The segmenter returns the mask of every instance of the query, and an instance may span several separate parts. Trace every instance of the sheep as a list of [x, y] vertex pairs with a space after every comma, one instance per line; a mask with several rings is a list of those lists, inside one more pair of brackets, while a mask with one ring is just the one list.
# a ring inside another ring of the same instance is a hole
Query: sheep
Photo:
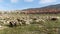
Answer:
[[26, 25], [25, 21], [26, 23], [26, 21], [23, 20], [21, 21], [23, 25]]
[[9, 24], [10, 27], [17, 26], [17, 22], [13, 21], [10, 21]]
[[0, 24], [0, 29], [2, 27]]
[[17, 19], [18, 23], [20, 20], [21, 19]]
[[37, 20], [35, 21], [38, 22], [41, 20], [39, 19]]
[[17, 21], [18, 21], [20, 25], [25, 25], [27, 23], [26, 20], [21, 19], [17, 19]]
[[45, 20], [41, 19], [37, 19], [36, 22], [38, 24], [45, 23]]
[[59, 19], [60, 19], [60, 17], [56, 16], [48, 16], [46, 17], [47, 19], [45, 20], [49, 20], [50, 22], [50, 20], [55, 21]]
[[25, 23], [28, 24], [30, 24], [34, 21], [31, 19], [27, 19]]
[[32, 18], [33, 20], [37, 20], [37, 18]]
[[28, 19], [23, 21], [27, 21], [24, 23], [28, 24], [32, 24], [33, 23], [33, 19]]
[[12, 22], [9, 22], [10, 25], [8, 26], [12, 27], [13, 27], [13, 26]]
[[22, 24], [23, 26], [22, 22], [19, 22], [20, 27]]
[[55, 21], [56, 20], [58, 19], [56, 18], [51, 18], [51, 20]]
[[25, 22], [27, 26], [28, 25], [30, 24], [30, 21], [27, 21]]
[[49, 19], [55, 21], [59, 19], [60, 17], [52, 17]]

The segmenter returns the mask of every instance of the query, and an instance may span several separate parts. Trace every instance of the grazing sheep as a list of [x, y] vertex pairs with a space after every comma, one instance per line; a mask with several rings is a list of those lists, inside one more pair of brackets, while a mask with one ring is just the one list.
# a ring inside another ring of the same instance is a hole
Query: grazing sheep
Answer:
[[12, 22], [9, 22], [10, 25], [8, 26], [12, 27], [13, 27], [13, 26]]
[[29, 20], [31, 24], [33, 21], [32, 19]]
[[28, 24], [29, 21], [28, 21], [21, 19], [17, 19], [17, 21], [18, 21], [20, 25], [24, 25]]
[[56, 18], [51, 18], [51, 20], [55, 21], [56, 20], [58, 19]]
[[14, 22], [13, 25], [16, 26], [17, 26], [17, 22]]
[[37, 20], [37, 18], [33, 18], [33, 20]]
[[28, 25], [30, 24], [30, 21], [26, 21], [25, 24]]
[[45, 23], [45, 20], [41, 19], [37, 19], [36, 22], [38, 24]]
[[0, 24], [0, 29], [2, 27]]
[[26, 21], [23, 20], [21, 21], [23, 25], [26, 25], [25, 21], [26, 23]]
[[17, 26], [16, 22], [12, 21], [9, 22], [10, 26], [9, 24], [10, 27]]
[[17, 19], [18, 23], [20, 20], [21, 19]]
[[23, 26], [22, 22], [19, 22], [20, 27], [22, 24]]
[[54, 21], [58, 20], [60, 18], [58, 17], [51, 17], [50, 19]]
[[34, 21], [32, 19], [28, 19], [28, 21], [27, 19], [25, 23], [28, 24], [32, 23]]
[[41, 20], [39, 19], [37, 20], [35, 21], [38, 22]]
[[59, 19], [60, 17], [54, 16], [48, 16], [46, 20], [50, 20], [55, 21]]

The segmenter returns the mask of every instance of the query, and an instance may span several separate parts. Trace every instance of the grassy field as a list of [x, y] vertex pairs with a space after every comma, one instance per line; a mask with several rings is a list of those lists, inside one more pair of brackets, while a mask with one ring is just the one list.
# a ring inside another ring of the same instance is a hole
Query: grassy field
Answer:
[[[60, 18], [57, 18], [56, 20], [52, 20], [50, 19], [51, 17], [60, 17], [60, 14], [29, 14], [28, 16], [27, 14], [2, 14], [2, 15], [0, 15], [0, 23], [1, 23], [1, 26], [4, 26], [4, 27], [1, 27], [1, 29], [0, 29], [0, 34], [60, 34], [59, 32], [60, 32]], [[7, 26], [8, 25], [7, 21], [16, 20], [18, 18], [18, 19], [26, 20], [29, 21], [30, 19], [33, 19], [33, 21], [30, 24], [27, 25], [27, 24], [24, 24], [24, 25], [18, 25], [19, 26], [9, 27], [9, 26]], [[39, 22], [36, 22], [36, 18], [38, 20], [40, 19], [40, 21]], [[4, 27], [6, 27], [5, 29]], [[41, 19], [43, 19], [41, 20]], [[5, 21], [5, 23], [4, 22]], [[2, 29], [3, 28], [3, 29]]]

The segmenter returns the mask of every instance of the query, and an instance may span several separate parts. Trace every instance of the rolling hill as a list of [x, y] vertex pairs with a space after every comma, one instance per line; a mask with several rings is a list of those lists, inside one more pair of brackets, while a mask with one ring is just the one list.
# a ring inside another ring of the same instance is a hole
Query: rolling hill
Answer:
[[37, 8], [33, 8], [21, 10], [25, 12], [23, 13], [32, 14], [47, 14], [47, 13], [51, 14], [55, 14], [60, 13], [60, 4], [55, 4], [57, 5], [50, 5], [45, 7]]

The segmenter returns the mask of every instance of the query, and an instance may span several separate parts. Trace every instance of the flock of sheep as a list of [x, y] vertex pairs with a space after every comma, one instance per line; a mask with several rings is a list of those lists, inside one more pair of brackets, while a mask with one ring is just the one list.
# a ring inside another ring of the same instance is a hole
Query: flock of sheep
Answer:
[[4, 19], [0, 17], [0, 25], [5, 24], [3, 25], [7, 25], [11, 27], [18, 26], [26, 25], [35, 24], [41, 24], [41, 25], [45, 23], [46, 23], [46, 21], [50, 20], [55, 21], [59, 19], [60, 17], [56, 16], [50, 16], [42, 17], [38, 16], [40, 17], [36, 16], [31, 16], [33, 17], [29, 16], [25, 16], [27, 17], [18, 17], [20, 18], [8, 17], [4, 18]]
[[[8, 25], [11, 27], [20, 25], [20, 26], [24, 25], [37, 24], [41, 24], [41, 25], [45, 23], [47, 22], [45, 21], [51, 20], [55, 21], [59, 19], [59, 17], [55, 16], [49, 16], [43, 17], [41, 18], [36, 16], [32, 17], [27, 16], [25, 17], [18, 18], [11, 20], [6, 20], [2, 23]], [[9, 17], [9, 19], [10, 19], [10, 18]]]

